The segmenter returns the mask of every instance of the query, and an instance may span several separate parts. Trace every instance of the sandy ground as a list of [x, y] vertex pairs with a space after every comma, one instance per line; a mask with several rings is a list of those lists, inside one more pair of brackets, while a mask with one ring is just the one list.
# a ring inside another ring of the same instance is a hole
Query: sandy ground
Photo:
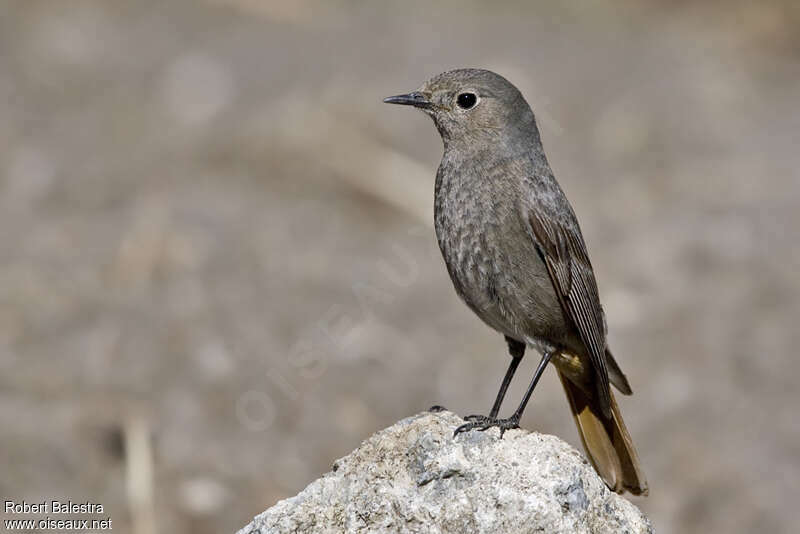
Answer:
[[[380, 104], [381, 97], [413, 89], [426, 78], [448, 68], [477, 65], [499, 71], [521, 87], [539, 118], [549, 158], [582, 223], [609, 321], [611, 345], [636, 391], [620, 402], [650, 480], [651, 497], [635, 500], [662, 533], [795, 532], [800, 478], [799, 360], [800, 276], [800, 152], [800, 48], [797, 7], [739, 2], [564, 3], [560, 4], [403, 3], [215, 1], [28, 1], [0, 2], [0, 490], [3, 500], [68, 499], [103, 503], [118, 532], [231, 533], [278, 499], [294, 494], [374, 431], [436, 403], [463, 414], [488, 410], [507, 363], [504, 343], [458, 301], [447, 278], [431, 229], [432, 183], [442, 148], [434, 128], [423, 115]], [[544, 376], [522, 424], [579, 443], [556, 376]], [[524, 361], [505, 410], [517, 402], [536, 357]]]

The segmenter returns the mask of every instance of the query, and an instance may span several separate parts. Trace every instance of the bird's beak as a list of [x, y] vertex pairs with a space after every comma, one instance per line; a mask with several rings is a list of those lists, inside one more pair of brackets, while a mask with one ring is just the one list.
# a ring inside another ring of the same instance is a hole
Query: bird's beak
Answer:
[[382, 102], [392, 104], [408, 105], [424, 109], [430, 108], [433, 104], [421, 93], [416, 91], [411, 93], [387, 97]]

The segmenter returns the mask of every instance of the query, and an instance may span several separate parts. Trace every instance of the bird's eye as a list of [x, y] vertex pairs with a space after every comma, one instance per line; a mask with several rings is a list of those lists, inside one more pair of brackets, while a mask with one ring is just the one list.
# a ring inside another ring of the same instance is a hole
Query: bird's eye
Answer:
[[457, 100], [457, 105], [463, 109], [469, 109], [474, 107], [477, 102], [477, 96], [473, 93], [466, 92], [458, 95]]

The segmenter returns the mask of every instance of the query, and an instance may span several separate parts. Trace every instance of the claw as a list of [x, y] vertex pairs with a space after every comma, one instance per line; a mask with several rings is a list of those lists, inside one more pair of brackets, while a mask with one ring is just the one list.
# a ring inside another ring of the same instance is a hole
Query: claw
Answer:
[[472, 429], [473, 427], [473, 423], [465, 423], [456, 428], [453, 435], [454, 438], [460, 433], [468, 431]]
[[500, 431], [500, 438], [504, 436], [505, 431], [512, 429], [519, 428], [519, 419], [513, 416], [507, 419], [496, 419], [478, 415], [471, 415], [464, 418], [468, 422], [461, 425], [455, 429], [453, 436], [455, 438], [458, 434], [472, 430], [483, 431], [496, 426]]
[[489, 418], [486, 416], [474, 414], [473, 415], [469, 415], [462, 418], [466, 421], [472, 422], [476, 422], [486, 420]]
[[499, 425], [500, 431], [500, 438], [502, 439], [506, 430], [515, 429], [519, 428], [519, 418], [513, 417], [505, 420], [505, 424]]

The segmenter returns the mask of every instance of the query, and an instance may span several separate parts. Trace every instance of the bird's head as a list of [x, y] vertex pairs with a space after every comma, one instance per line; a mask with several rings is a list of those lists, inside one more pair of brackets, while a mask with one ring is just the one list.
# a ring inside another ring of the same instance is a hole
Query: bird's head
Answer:
[[453, 143], [485, 142], [489, 140], [517, 139], [536, 130], [533, 113], [517, 88], [501, 76], [488, 70], [476, 69], [458, 69], [445, 72], [428, 80], [416, 91], [383, 99], [385, 103], [408, 105], [420, 109], [432, 117], [442, 137], [446, 147]]

